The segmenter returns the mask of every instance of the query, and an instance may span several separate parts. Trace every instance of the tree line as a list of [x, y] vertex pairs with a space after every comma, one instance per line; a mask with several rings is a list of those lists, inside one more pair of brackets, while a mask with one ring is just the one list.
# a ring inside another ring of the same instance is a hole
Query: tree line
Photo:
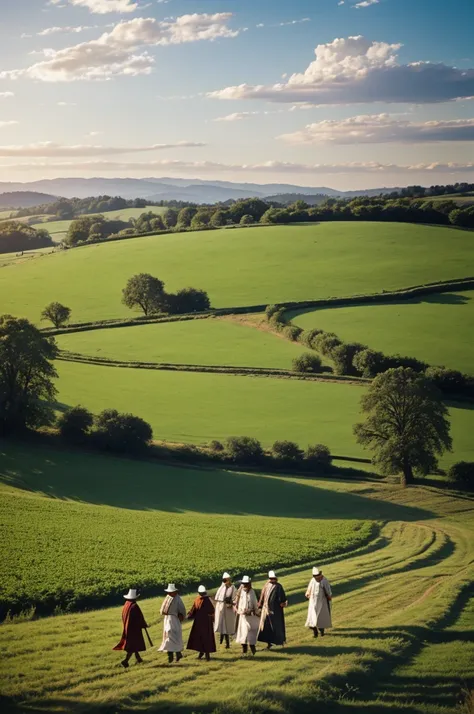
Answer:
[[10, 221], [0, 222], [0, 253], [5, 253], [34, 250], [35, 249], [53, 246], [54, 244], [49, 233], [44, 229], [37, 230], [20, 221]]

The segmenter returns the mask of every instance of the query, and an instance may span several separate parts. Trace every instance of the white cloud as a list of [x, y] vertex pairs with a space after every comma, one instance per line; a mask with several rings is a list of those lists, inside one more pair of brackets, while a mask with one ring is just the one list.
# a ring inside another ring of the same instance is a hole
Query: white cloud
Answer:
[[77, 104], [73, 102], [71, 102], [59, 101], [58, 103], [57, 101], [57, 106], [67, 107], [68, 106], [77, 106]]
[[[36, 36], [49, 36], [49, 35], [62, 33], [67, 34], [77, 34], [88, 30], [97, 28], [97, 26], [53, 26], [44, 29], [38, 32]], [[31, 35], [22, 35], [22, 37], [31, 37]]]
[[[135, 11], [138, 7], [138, 3], [131, 0], [68, 0], [70, 5], [87, 8], [91, 13], [104, 14], [113, 12], [122, 13], [127, 13]], [[65, 7], [61, 0], [50, 0], [49, 4], [61, 7]]]
[[200, 41], [234, 37], [240, 32], [232, 30], [227, 25], [233, 13], [183, 15], [173, 19], [158, 21], [153, 18], [137, 18], [119, 23], [109, 32], [105, 32], [96, 40], [81, 43], [58, 51], [50, 49], [42, 51], [45, 59], [26, 68], [0, 72], [0, 78], [8, 78], [15, 79], [24, 77], [49, 82], [81, 80], [102, 80], [121, 75], [133, 76], [150, 73], [154, 63], [154, 58], [142, 48], [153, 46], [162, 46]]
[[365, 8], [375, 4], [378, 4], [380, 0], [362, 0], [362, 1], [355, 4], [354, 7], [358, 9], [361, 8]]
[[181, 142], [166, 144], [155, 144], [147, 146], [121, 146], [121, 147], [93, 145], [63, 145], [52, 142], [42, 142], [26, 145], [14, 145], [0, 146], [0, 157], [78, 157], [99, 156], [116, 155], [143, 152], [149, 152], [159, 150], [181, 148], [192, 148], [205, 146], [205, 144], [186, 141], [179, 141]]
[[10, 91], [3, 91], [5, 92], [0, 92], [0, 99], [3, 98], [9, 98], [14, 96], [14, 93]]
[[306, 17], [301, 19], [296, 19], [289, 21], [285, 22], [281, 22], [278, 24], [280, 27], [287, 26], [295, 25], [297, 24], [309, 22], [311, 21], [311, 18]]
[[231, 114], [219, 117], [212, 120], [215, 122], [232, 122], [242, 120], [258, 114], [261, 112], [236, 112]]
[[441, 63], [417, 62], [401, 66], [397, 60], [397, 52], [402, 45], [371, 41], [362, 36], [335, 39], [330, 43], [318, 45], [315, 50], [316, 58], [304, 72], [291, 75], [287, 81], [268, 86], [243, 84], [208, 93], [208, 97], [229, 100], [256, 99], [278, 102], [302, 102], [318, 104], [342, 104], [384, 102], [389, 103], [429, 103], [442, 102], [474, 95], [474, 69], [461, 70]]
[[178, 171], [188, 171], [200, 173], [260, 173], [321, 175], [368, 174], [379, 175], [382, 182], [386, 174], [412, 174], [425, 175], [428, 182], [433, 174], [457, 175], [474, 173], [474, 163], [443, 163], [437, 162], [402, 165], [396, 164], [384, 164], [376, 162], [356, 162], [337, 164], [308, 164], [274, 161], [269, 161], [258, 164], [229, 164], [207, 161], [194, 162], [175, 160], [160, 160], [147, 162], [125, 162], [101, 161], [46, 163], [40, 162], [9, 165], [0, 165], [0, 169], [21, 169], [30, 170], [34, 168], [40, 168], [44, 170], [110, 171], [114, 172], [125, 171], [140, 171], [151, 172], [155, 170]]
[[474, 141], [474, 119], [416, 122], [393, 118], [387, 114], [357, 116], [342, 120], [325, 120], [307, 125], [303, 130], [288, 134], [281, 135], [279, 138], [293, 145], [327, 143], [344, 144], [384, 143], [388, 142], [409, 143], [453, 141]]
[[18, 123], [18, 121], [14, 120], [9, 120], [1, 121], [0, 119], [0, 128], [19, 124]]

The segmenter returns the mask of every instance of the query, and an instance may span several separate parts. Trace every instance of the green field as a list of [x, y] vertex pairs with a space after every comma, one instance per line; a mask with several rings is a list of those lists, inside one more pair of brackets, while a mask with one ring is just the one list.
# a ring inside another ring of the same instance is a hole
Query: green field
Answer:
[[73, 333], [59, 336], [57, 340], [59, 348], [72, 352], [97, 357], [104, 357], [121, 361], [133, 361], [252, 367], [261, 367], [291, 369], [292, 359], [305, 351], [304, 347], [281, 338], [275, 334], [223, 319], [205, 319], [138, 326], [131, 328], [119, 328]]
[[474, 291], [451, 293], [439, 293], [396, 303], [363, 305], [287, 313], [287, 317], [304, 329], [319, 328], [335, 333], [346, 342], [360, 342], [388, 354], [399, 354], [413, 356], [434, 365], [442, 365], [474, 375]]
[[[326, 382], [311, 382], [286, 379], [132, 369], [125, 369], [58, 361], [59, 379], [58, 383], [60, 408], [80, 403], [96, 414], [107, 407], [138, 414], [152, 425], [155, 439], [189, 443], [205, 443], [214, 438], [222, 440], [234, 435], [249, 435], [257, 438], [268, 447], [277, 439], [288, 439], [298, 442], [303, 449], [309, 444], [326, 443], [334, 454], [350, 457], [369, 456], [355, 441], [352, 432], [352, 425], [360, 420], [359, 403], [365, 388], [356, 385]], [[460, 459], [474, 460], [474, 411], [469, 403], [466, 408], [456, 407], [450, 409], [455, 452], [444, 456], [440, 463], [446, 465]], [[132, 336], [135, 328], [129, 328]]]
[[[209, 664], [196, 661], [195, 654], [186, 650], [181, 664], [168, 666], [164, 655], [151, 648], [144, 654], [145, 664], [122, 671], [119, 653], [111, 651], [121, 635], [119, 589], [116, 607], [91, 613], [60, 615], [52, 618], [3, 624], [0, 630], [2, 711], [43, 712], [48, 711], [98, 714], [123, 711], [225, 714], [307, 714], [321, 710], [334, 714], [461, 714], [470, 710], [457, 708], [474, 681], [472, 582], [473, 572], [472, 501], [422, 486], [406, 490], [396, 487], [363, 483], [299, 482], [253, 477], [268, 484], [263, 499], [276, 487], [296, 487], [305, 493], [304, 513], [313, 502], [316, 512], [315, 533], [323, 539], [331, 520], [318, 520], [327, 507], [345, 510], [362, 524], [368, 518], [388, 520], [380, 535], [367, 547], [342, 557], [318, 559], [333, 587], [333, 630], [317, 642], [304, 627], [307, 605], [303, 595], [310, 576], [310, 567], [320, 555], [316, 549], [307, 565], [278, 571], [290, 601], [286, 612], [287, 646], [267, 652], [259, 644], [255, 660], [240, 656], [240, 648], [233, 643], [229, 651], [221, 648]], [[175, 520], [147, 543], [147, 558], [161, 558], [160, 550], [177, 537], [174, 554], [197, 573], [204, 544], [213, 534], [212, 555], [236, 518], [213, 516], [217, 531], [203, 532], [185, 546]], [[12, 497], [39, 510], [46, 504], [70, 511], [74, 530], [76, 510], [90, 511], [91, 534], [114, 508], [58, 501], [36, 494], [16, 492]], [[133, 511], [134, 519], [118, 566], [121, 575], [140, 558], [141, 526], [150, 512]], [[151, 599], [145, 583], [141, 605], [156, 647], [161, 643], [162, 620], [158, 611], [163, 598]], [[254, 542], [257, 549], [259, 531], [253, 516], [240, 516], [240, 530], [235, 539], [243, 551]], [[53, 489], [60, 485], [59, 498], [73, 496], [77, 485], [79, 497], [87, 496], [73, 469], [71, 485], [60, 473], [52, 476]], [[30, 476], [31, 487], [41, 491], [49, 483], [57, 461], [47, 453], [49, 474]], [[64, 568], [68, 575], [84, 553], [85, 528], [78, 543], [70, 538], [77, 555]], [[94, 547], [103, 557], [99, 578], [108, 569], [107, 547], [112, 542], [103, 537]], [[165, 500], [180, 507], [182, 492], [165, 487]], [[276, 518], [271, 538], [272, 550], [279, 542], [280, 528], [285, 519]], [[48, 541], [55, 526], [45, 519], [42, 531]], [[28, 475], [44, 462], [34, 457]], [[285, 507], [295, 510], [295, 501], [285, 497]], [[265, 579], [255, 578], [255, 587], [259, 593]], [[185, 605], [191, 605], [192, 593], [184, 593]], [[205, 581], [212, 593], [218, 581]], [[245, 503], [251, 501], [252, 490], [244, 492]], [[221, 569], [230, 563], [222, 552]], [[185, 644], [191, 627], [184, 623]], [[268, 553], [265, 569], [275, 561]], [[111, 472], [110, 492], [116, 496]], [[41, 549], [33, 567], [40, 564]], [[120, 528], [120, 516], [114, 526]]]
[[37, 323], [43, 306], [55, 299], [71, 307], [73, 321], [81, 321], [123, 317], [132, 314], [121, 302], [121, 292], [129, 277], [137, 272], [149, 272], [164, 280], [167, 289], [173, 291], [190, 285], [208, 291], [213, 307], [250, 305], [292, 300], [302, 300], [388, 290], [421, 283], [465, 277], [473, 272], [472, 234], [449, 228], [387, 223], [339, 223], [209, 231], [146, 237], [83, 247], [59, 253], [21, 266], [13, 265], [3, 272], [0, 287], [0, 299], [3, 311], [26, 316]]
[[[153, 588], [169, 580], [190, 586], [202, 579], [217, 581], [224, 568], [242, 573], [245, 568], [259, 573], [270, 560], [275, 567], [318, 559], [358, 546], [372, 536], [372, 522], [383, 518], [382, 512], [375, 518], [367, 508], [368, 521], [351, 519], [350, 512], [358, 505], [356, 497], [328, 492], [270, 476], [167, 466], [43, 448], [23, 448], [0, 444], [2, 463], [0, 471], [1, 514], [5, 551], [0, 588], [0, 609], [4, 611], [13, 605], [72, 603], [76, 608], [82, 604], [100, 604], [105, 598], [116, 595], [132, 580]], [[243, 531], [252, 535], [238, 549], [234, 545]], [[133, 536], [133, 557], [125, 558]], [[386, 515], [398, 511], [387, 506]], [[398, 508], [402, 517], [406, 509]]]
[[15, 215], [15, 210], [7, 209], [9, 210], [0, 210], [0, 221], [9, 219]]
[[[108, 220], [117, 220], [128, 221], [132, 218], [137, 218], [144, 212], [152, 211], [157, 214], [162, 214], [166, 208], [155, 206], [147, 206], [143, 208], [128, 208], [104, 212], [102, 215]], [[58, 243], [62, 241], [65, 237], [72, 220], [59, 220], [51, 221], [46, 219], [36, 223], [31, 223], [32, 227], [37, 229], [44, 228], [50, 233], [53, 240]], [[86, 214], [88, 216], [97, 215], [99, 214]]]

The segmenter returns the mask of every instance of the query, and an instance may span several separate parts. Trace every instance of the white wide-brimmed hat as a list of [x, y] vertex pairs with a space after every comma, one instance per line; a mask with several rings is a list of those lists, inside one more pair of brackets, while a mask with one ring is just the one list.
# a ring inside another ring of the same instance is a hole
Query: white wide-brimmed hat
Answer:
[[222, 578], [223, 580], [230, 579], [231, 576], [230, 575], [228, 572], [224, 572], [222, 576]]
[[174, 583], [169, 583], [167, 588], [164, 591], [168, 593], [172, 593], [177, 591], [177, 589]]
[[249, 584], [251, 581], [250, 577], [248, 575], [244, 575], [241, 582], [243, 583], [241, 584]]
[[268, 576], [270, 579], [275, 578], [277, 577], [274, 571], [272, 570], [271, 569], [268, 573]]
[[317, 567], [313, 567], [312, 570], [312, 574], [315, 575], [322, 575], [322, 571], [320, 571]]
[[204, 585], [200, 585], [198, 588], [198, 593], [203, 594], [207, 592], [206, 587]]
[[139, 596], [139, 594], [137, 594], [137, 589], [129, 589], [129, 591], [126, 595], [122, 596], [127, 600], [136, 600]]

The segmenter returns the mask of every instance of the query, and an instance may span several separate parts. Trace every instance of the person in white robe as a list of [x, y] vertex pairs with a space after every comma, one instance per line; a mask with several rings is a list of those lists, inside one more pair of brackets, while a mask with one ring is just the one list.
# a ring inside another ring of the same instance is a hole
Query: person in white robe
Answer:
[[313, 630], [314, 637], [318, 637], [318, 630], [323, 637], [327, 628], [332, 627], [331, 612], [332, 591], [328, 580], [318, 568], [314, 567], [312, 571], [312, 578], [308, 586], [305, 596], [309, 600], [308, 607], [308, 614], [305, 626]]
[[182, 636], [182, 622], [186, 616], [186, 609], [177, 589], [173, 583], [169, 583], [165, 591], [167, 595], [160, 609], [160, 614], [164, 616], [163, 629], [163, 639], [158, 651], [164, 651], [168, 653], [168, 662], [172, 663], [175, 654], [176, 660], [178, 663], [182, 657], [182, 651], [184, 647]]
[[226, 648], [230, 648], [230, 636], [235, 634], [236, 617], [233, 607], [233, 603], [236, 593], [236, 589], [231, 580], [229, 573], [225, 572], [222, 577], [222, 583], [214, 596], [215, 606], [214, 631], [220, 634], [220, 644], [222, 645], [225, 639], [226, 644]]
[[259, 629], [260, 617], [260, 612], [258, 606], [258, 600], [251, 583], [251, 579], [247, 575], [242, 578], [242, 583], [236, 594], [234, 602], [234, 608], [237, 615], [238, 615], [237, 628], [235, 639], [237, 643], [242, 645], [242, 653], [247, 654], [249, 645], [253, 656], [256, 652], [256, 646]]

